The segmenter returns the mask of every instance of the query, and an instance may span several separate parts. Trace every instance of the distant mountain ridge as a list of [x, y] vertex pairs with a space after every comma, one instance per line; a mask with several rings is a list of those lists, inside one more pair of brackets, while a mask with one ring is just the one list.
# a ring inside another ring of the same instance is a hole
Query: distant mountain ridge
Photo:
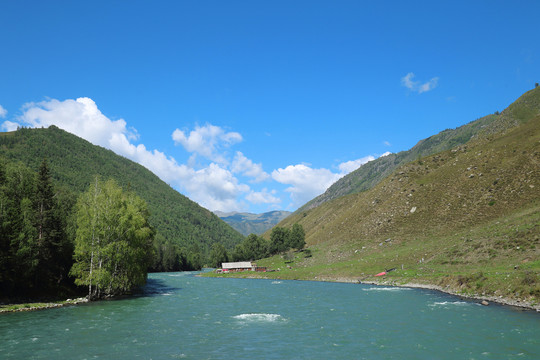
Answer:
[[291, 214], [291, 212], [285, 211], [273, 211], [259, 214], [232, 212], [228, 213], [216, 211], [216, 215], [218, 216], [236, 230], [246, 236], [253, 233], [259, 235], [271, 228]]
[[96, 145], [54, 126], [48, 128], [34, 129], [22, 128], [14, 132], [0, 133], [0, 159], [22, 163], [35, 171], [43, 159], [47, 159], [55, 184], [66, 188], [76, 195], [86, 190], [96, 174], [105, 179], [113, 178], [125, 189], [130, 189], [147, 202], [151, 214], [150, 222], [164, 242], [170, 242], [181, 247], [196, 246], [203, 254], [208, 252], [212, 243], [217, 242], [232, 250], [244, 237], [208, 210], [203, 208], [165, 183], [146, 168], [111, 151]]

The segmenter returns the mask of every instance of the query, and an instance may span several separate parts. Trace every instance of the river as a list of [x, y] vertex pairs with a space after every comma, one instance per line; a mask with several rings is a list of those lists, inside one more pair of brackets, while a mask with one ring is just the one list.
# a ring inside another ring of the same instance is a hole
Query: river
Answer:
[[431, 290], [396, 288], [355, 284], [245, 279], [227, 279], [196, 277], [194, 273], [150, 273], [148, 283], [140, 295], [120, 300], [102, 301], [75, 306], [31, 312], [0, 314], [0, 359], [318, 359], [540, 359], [540, 313], [496, 305], [485, 306]]

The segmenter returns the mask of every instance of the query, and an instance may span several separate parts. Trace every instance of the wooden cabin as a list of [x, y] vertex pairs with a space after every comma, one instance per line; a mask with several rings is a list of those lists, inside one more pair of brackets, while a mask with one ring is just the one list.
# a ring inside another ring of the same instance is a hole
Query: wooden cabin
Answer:
[[219, 272], [228, 272], [249, 271], [260, 271], [265, 272], [267, 268], [263, 267], [257, 267], [256, 262], [245, 261], [243, 262], [232, 262], [222, 263], [222, 267]]

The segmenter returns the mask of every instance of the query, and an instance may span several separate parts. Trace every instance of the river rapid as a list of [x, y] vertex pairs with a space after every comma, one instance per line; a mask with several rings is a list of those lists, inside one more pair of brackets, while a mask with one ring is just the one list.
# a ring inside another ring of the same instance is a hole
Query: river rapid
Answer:
[[150, 274], [148, 283], [140, 294], [126, 299], [95, 302], [81, 305], [31, 312], [0, 314], [0, 359], [289, 359], [540, 359], [540, 313], [496, 305], [482, 306], [474, 302], [431, 290], [323, 282], [209, 278], [186, 272]]

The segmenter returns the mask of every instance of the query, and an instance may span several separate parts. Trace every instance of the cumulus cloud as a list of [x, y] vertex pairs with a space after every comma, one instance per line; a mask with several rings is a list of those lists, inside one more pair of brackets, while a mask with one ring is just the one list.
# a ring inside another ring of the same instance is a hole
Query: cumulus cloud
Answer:
[[[21, 123], [4, 122], [1, 127], [14, 130], [20, 124], [33, 127], [47, 127], [54, 125], [87, 140], [96, 145], [102, 146], [143, 165], [165, 181], [186, 190], [190, 198], [208, 209], [228, 211], [240, 210], [239, 195], [251, 192], [249, 186], [240, 183], [230, 171], [216, 163], [212, 163], [198, 170], [184, 164], [178, 164], [175, 159], [157, 150], [148, 150], [144, 144], [133, 144], [138, 137], [136, 129], [128, 128], [125, 119], [112, 120], [102, 114], [93, 100], [88, 97], [61, 101], [53, 99], [37, 103], [24, 104], [22, 115], [17, 120]], [[217, 126], [207, 125], [203, 127], [198, 127], [183, 139], [176, 131], [178, 142], [184, 142], [186, 148], [211, 158], [219, 159], [218, 150], [242, 140], [239, 133], [227, 132]], [[246, 158], [242, 170], [247, 173], [255, 175], [258, 164], [254, 164]]]
[[225, 211], [237, 211], [241, 210], [237, 199], [240, 194], [250, 191], [249, 186], [239, 183], [238, 179], [234, 177], [232, 173], [218, 164], [212, 163], [207, 167], [195, 172], [189, 182], [186, 183], [185, 186], [189, 192], [191, 199], [214, 211], [216, 210]]
[[417, 81], [413, 80], [415, 74], [411, 72], [404, 76], [401, 80], [401, 84], [412, 91], [416, 92], [420, 94], [434, 89], [438, 84], [439, 77], [435, 77], [424, 83]]
[[256, 164], [246, 157], [244, 155], [242, 152], [237, 151], [234, 159], [231, 166], [232, 173], [240, 173], [253, 179], [254, 179], [254, 182], [260, 182], [266, 180], [271, 176], [267, 173], [262, 170], [262, 164]]
[[393, 153], [388, 151], [380, 155], [380, 157], [384, 157], [389, 155]]
[[280, 168], [272, 172], [272, 178], [279, 183], [291, 185], [285, 190], [290, 193], [293, 204], [295, 207], [302, 205], [308, 201], [324, 192], [329, 186], [339, 179], [342, 175], [333, 173], [329, 170], [323, 168], [319, 169], [315, 169], [303, 164], [297, 165], [290, 165], [285, 168]]
[[6, 131], [8, 132], [17, 130], [17, 129], [20, 125], [17, 123], [9, 121], [4, 121], [1, 126], [2, 130]]
[[[342, 177], [357, 169], [368, 162], [376, 159], [375, 156], [370, 155], [359, 159], [343, 162], [338, 165], [339, 173], [335, 173], [325, 168], [318, 169], [314, 169], [307, 165], [303, 164], [286, 166], [286, 168], [280, 168], [272, 172], [272, 178], [276, 181], [283, 184], [290, 185], [285, 191], [289, 192], [292, 200], [293, 207], [298, 207], [326, 191], [330, 186]], [[390, 152], [385, 152], [381, 157], [390, 154]]]
[[370, 155], [356, 160], [353, 160], [341, 163], [338, 167], [342, 174], [344, 175], [349, 173], [357, 169], [361, 166], [370, 161], [374, 160], [375, 158], [376, 157]]
[[5, 118], [7, 114], [7, 110], [1, 105], [0, 106], [0, 118]]
[[19, 120], [33, 127], [47, 127], [51, 125], [55, 125], [67, 131], [98, 145], [109, 148], [111, 139], [115, 135], [121, 134], [127, 138], [132, 140], [137, 138], [137, 134], [130, 129], [127, 128], [125, 120], [121, 119], [115, 121], [111, 120], [101, 113], [96, 104], [92, 99], [85, 97], [75, 99], [70, 99], [62, 101], [54, 99], [37, 103], [31, 103], [25, 104], [23, 113], [19, 118]]
[[22, 115], [16, 119], [19, 123], [6, 121], [1, 125], [4, 129], [15, 130], [17, 126], [46, 127], [54, 125], [96, 144], [107, 148], [148, 168], [166, 182], [182, 190], [193, 200], [210, 210], [231, 211], [241, 211], [251, 204], [268, 204], [273, 205], [284, 204], [279, 192], [271, 188], [253, 189], [238, 179], [250, 179], [254, 183], [260, 182], [270, 179], [288, 186], [285, 191], [290, 194], [291, 205], [283, 207], [293, 208], [301, 205], [324, 192], [329, 186], [347, 173], [354, 170], [375, 157], [369, 156], [339, 164], [339, 173], [324, 168], [316, 169], [304, 164], [292, 165], [274, 170], [271, 175], [263, 170], [262, 164], [254, 162], [239, 151], [230, 152], [231, 146], [242, 141], [242, 135], [213, 125], [197, 126], [192, 131], [183, 131], [177, 128], [172, 134], [172, 139], [195, 157], [199, 156], [199, 165], [180, 164], [173, 158], [160, 151], [148, 149], [144, 144], [135, 144], [138, 137], [137, 130], [128, 127], [124, 119], [112, 120], [103, 114], [91, 98], [80, 98], [61, 101], [53, 99], [37, 103], [29, 103], [23, 107]]
[[212, 161], [222, 164], [226, 164], [227, 162], [226, 158], [222, 154], [224, 149], [234, 144], [242, 141], [242, 136], [236, 132], [226, 132], [223, 128], [210, 124], [203, 126], [197, 126], [189, 134], [179, 129], [177, 129], [173, 132], [172, 137], [176, 145], [180, 144], [189, 152], [197, 154]]
[[18, 119], [22, 124], [34, 127], [47, 127], [54, 125], [87, 140], [92, 143], [112, 150], [116, 153], [131, 159], [145, 166], [166, 181], [171, 181], [190, 178], [192, 171], [184, 165], [177, 164], [175, 160], [156, 150], [150, 152], [143, 144], [135, 145], [130, 142], [138, 138], [136, 130], [127, 127], [126, 121], [122, 119], [112, 120], [102, 114], [93, 100], [89, 98], [83, 97], [75, 100], [69, 99], [62, 101], [54, 99], [37, 103], [31, 103], [25, 104], [23, 113]]
[[281, 203], [281, 199], [275, 196], [277, 192], [274, 190], [268, 191], [268, 189], [263, 187], [262, 191], [256, 192], [258, 191], [252, 191], [246, 196], [246, 200], [250, 201], [251, 203], [258, 204], [277, 204]]

